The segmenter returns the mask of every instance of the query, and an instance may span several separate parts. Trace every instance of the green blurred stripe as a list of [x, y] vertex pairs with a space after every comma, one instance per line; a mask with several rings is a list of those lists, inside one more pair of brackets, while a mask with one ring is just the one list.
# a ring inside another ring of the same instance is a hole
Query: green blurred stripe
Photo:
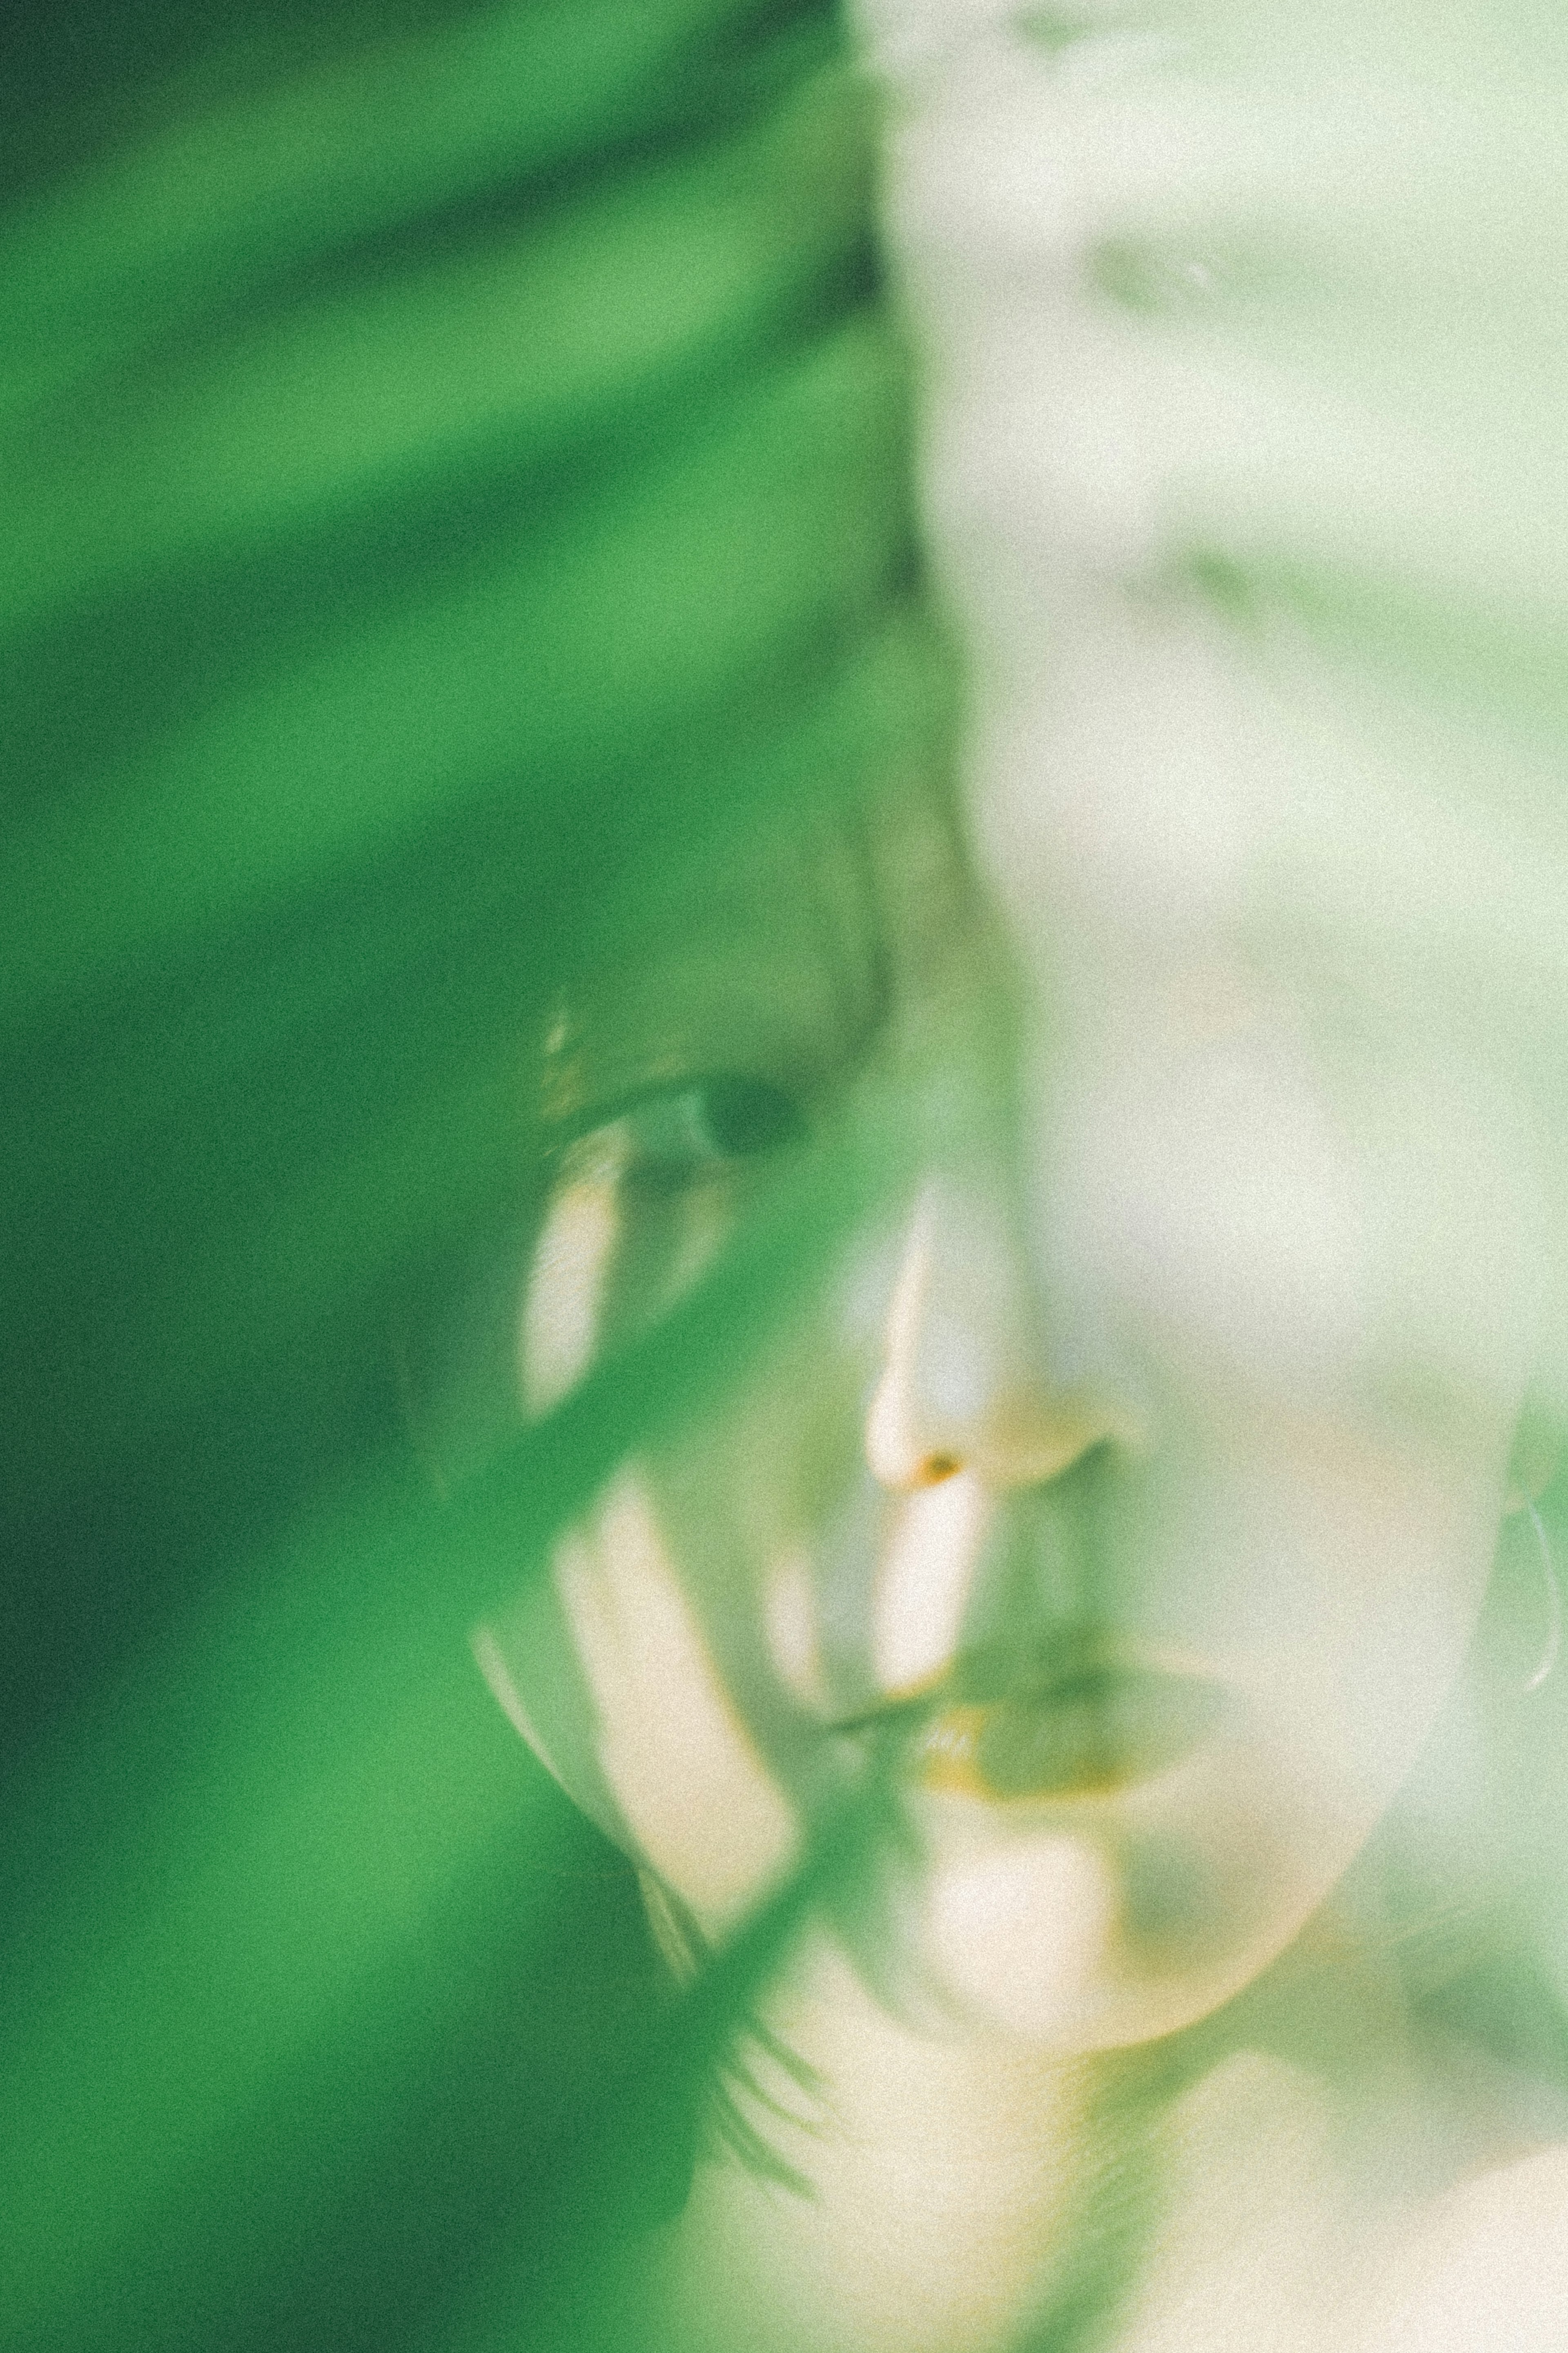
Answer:
[[216, 1384], [273, 1366], [286, 1385], [306, 1355], [362, 1326], [372, 1303], [452, 1240], [518, 1211], [531, 1139], [519, 1090], [525, 1039], [591, 897], [597, 922], [623, 897], [635, 902], [648, 858], [664, 872], [721, 853], [723, 835], [782, 804], [840, 798], [940, 768], [950, 712], [948, 680], [928, 622], [917, 607], [882, 616], [825, 680], [787, 675], [752, 708], [724, 705], [695, 738], [647, 760], [630, 806], [576, 803], [573, 826], [531, 846], [527, 812], [510, 816], [504, 831], [466, 841], [458, 817], [384, 877], [357, 917], [327, 902], [306, 915], [302, 945], [269, 958], [266, 937], [220, 976], [175, 966], [143, 1018], [111, 994], [83, 1018], [76, 1085], [55, 1083], [18, 1113], [24, 1142], [0, 1257], [16, 1316], [40, 1333], [30, 1394], [14, 1415], [13, 1444], [42, 1490], [66, 1491], [121, 1449], [134, 1452], [193, 1419]]
[[[548, 1866], [552, 1831], [465, 1655], [467, 1624], [518, 1582], [624, 1453], [709, 1402], [903, 1176], [898, 1107], [882, 1103], [655, 1333], [445, 1503], [384, 1461], [391, 1433], [337, 1398], [389, 1356], [388, 1306], [527, 1202], [525, 1043], [589, 907], [601, 922], [763, 817], [942, 770], [951, 709], [946, 659], [918, 602], [907, 477], [906, 353], [872, 302], [867, 103], [840, 70], [835, 11], [743, 0], [526, 0], [256, 89], [191, 116], [35, 203], [0, 236], [0, 398], [14, 529], [0, 565], [16, 744], [0, 855], [0, 1083], [17, 1147], [4, 1260], [17, 1528], [48, 1692], [0, 1799], [8, 1873], [0, 2056], [0, 2337], [58, 2346], [230, 2343], [275, 2309], [312, 2336], [336, 2236], [393, 2248], [397, 2222], [368, 2212], [378, 2180], [418, 2197], [387, 2112], [413, 2117], [452, 2008], [483, 2013], [498, 1940], [545, 1936], [548, 1906], [510, 1898], [521, 1851]], [[475, 2147], [548, 2137], [593, 2053], [554, 2058], [545, 2020]], [[479, 2267], [460, 2202], [429, 2281]]]
[[[502, 185], [539, 178], [580, 159], [599, 167], [618, 143], [710, 115], [727, 78], [744, 88], [747, 44], [779, 14], [751, 0], [514, 0], [514, 5], [467, 14], [437, 31], [348, 58], [182, 120], [148, 146], [112, 155], [78, 184], [50, 190], [29, 205], [0, 242], [0, 410], [46, 400], [89, 371], [121, 369], [129, 353], [210, 305], [238, 301], [283, 270]], [[784, 14], [780, 72], [838, 45], [832, 12], [805, 5]]]
[[[523, 1048], [517, 1006], [502, 999], [490, 1008], [490, 1027], [465, 1021], [459, 1034], [446, 1033], [430, 1058], [447, 1082], [426, 1074], [384, 1089], [385, 1116], [353, 1154], [344, 1150], [325, 1094], [312, 1153], [298, 1130], [292, 1155], [301, 1182], [279, 1196], [268, 1215], [209, 1225], [203, 1235], [200, 1278], [160, 1303], [159, 1419], [173, 1417], [216, 1364], [284, 1356], [302, 1323], [350, 1310], [467, 1220], [483, 1217], [509, 1173], [517, 1198], [517, 1163], [533, 1136], [518, 1105]], [[836, 799], [893, 775], [931, 770], [940, 759], [943, 698], [932, 691], [931, 642], [918, 629], [899, 622], [886, 629], [788, 737], [737, 762], [723, 786], [756, 820], [781, 797], [803, 801], [830, 781]], [[574, 896], [562, 894], [553, 919], [536, 918], [529, 944], [534, 970], [546, 979], [564, 964], [570, 933], [581, 917]], [[662, 849], [667, 868], [720, 854], [701, 832], [685, 845], [671, 831]], [[595, 920], [617, 887], [612, 868], [595, 889]], [[636, 878], [619, 887], [635, 898]]]
[[[0, 2162], [8, 2246], [0, 2306], [6, 2342], [57, 2329], [63, 2343], [92, 2341], [95, 2306], [134, 2293], [137, 2273], [172, 2262], [187, 2203], [200, 2208], [206, 2162], [240, 2120], [269, 2110], [315, 2044], [369, 2028], [374, 2063], [395, 2075], [410, 1999], [427, 1992], [420, 1945], [434, 1937], [447, 1970], [460, 1964], [465, 1912], [516, 1814], [519, 1784], [504, 1775], [458, 1620], [424, 1606], [406, 1567], [402, 1498], [310, 1529], [295, 1556], [258, 1561], [154, 1671], [149, 1662], [79, 1742], [58, 1788], [35, 1792], [31, 1827], [66, 1825], [69, 1870], [51, 1875], [47, 1918], [33, 1947], [8, 1953], [8, 2020], [0, 2067], [8, 2126]], [[307, 2096], [274, 2187], [287, 2204], [309, 2162], [312, 2110]]]
[[209, 719], [131, 772], [34, 810], [0, 853], [0, 902], [16, 913], [0, 941], [0, 1018], [20, 1026], [115, 971], [174, 952], [384, 849], [455, 799], [502, 786], [563, 797], [773, 663], [833, 621], [847, 627], [887, 585], [908, 548], [903, 352], [879, 319], [858, 318], [802, 360], [773, 371], [702, 440], [484, 573], [434, 603], [395, 604], [376, 628]]
[[1386, 570], [1378, 573], [1278, 547], [1240, 551], [1215, 544], [1190, 549], [1170, 565], [1170, 576], [1194, 588], [1231, 624], [1260, 642], [1280, 622], [1299, 626], [1339, 667], [1391, 686], [1415, 702], [1461, 715], [1485, 734], [1503, 730], [1552, 745], [1568, 739], [1568, 609], [1552, 610], [1548, 602], [1465, 597]]
[[[33, 1897], [24, 1937], [7, 1954], [8, 2015], [0, 2042], [0, 2084], [11, 2128], [0, 2151], [0, 2201], [11, 2235], [7, 2327], [69, 2334], [117, 2271], [165, 2263], [210, 2152], [246, 2114], [268, 2105], [321, 2034], [351, 2019], [410, 1939], [436, 1934], [516, 1803], [496, 1777], [453, 1675], [464, 1625], [485, 1605], [511, 1593], [551, 1536], [632, 1445], [688, 1415], [731, 1379], [898, 1174], [896, 1126], [882, 1121], [810, 1171], [766, 1229], [747, 1234], [651, 1340], [591, 1376], [579, 1390], [450, 1506], [371, 1492], [317, 1516], [285, 1554], [251, 1562], [153, 1672], [147, 1665], [11, 1795], [22, 1820], [12, 1851]], [[94, 1814], [93, 1857], [54, 1852], [56, 1831], [86, 1807]], [[403, 2021], [383, 2001], [374, 2028], [394, 2044]]]
[[301, 299], [283, 318], [251, 317], [214, 347], [210, 337], [120, 388], [106, 417], [100, 400], [51, 407], [28, 432], [16, 432], [6, 467], [7, 533], [0, 557], [0, 629], [35, 622], [40, 612], [212, 550], [241, 551], [496, 450], [514, 469], [612, 426], [616, 409], [646, 401], [674, 376], [719, 375], [735, 351], [852, 254], [865, 237], [869, 196], [869, 111], [863, 85], [841, 75], [817, 79], [757, 124], [485, 239], [480, 248]]

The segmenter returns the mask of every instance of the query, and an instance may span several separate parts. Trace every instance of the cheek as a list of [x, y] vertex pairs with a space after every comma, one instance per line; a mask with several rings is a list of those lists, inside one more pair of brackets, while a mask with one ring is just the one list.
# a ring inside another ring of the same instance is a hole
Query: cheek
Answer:
[[874, 1577], [881, 1529], [865, 1456], [864, 1427], [874, 1359], [856, 1340], [837, 1295], [780, 1340], [735, 1395], [661, 1455], [654, 1472], [661, 1512], [681, 1574], [729, 1682], [758, 1725], [785, 1739], [795, 1706], [826, 1704], [821, 1684], [840, 1638], [858, 1619]]
[[621, 1841], [682, 1897], [708, 1935], [719, 1937], [735, 1924], [760, 1892], [784, 1876], [798, 1855], [800, 1826], [752, 1735], [744, 1691], [731, 1688], [690, 1590], [678, 1540], [650, 1475], [634, 1465], [617, 1474], [591, 1514], [558, 1547], [552, 1572], [582, 1698], [572, 1721], [561, 1723], [552, 1756], [569, 1789], [576, 1782], [608, 1793]]
[[1481, 1607], [1496, 1537], [1498, 1485], [1491, 1476], [1466, 1484], [1452, 1463], [1435, 1465], [1426, 1478], [1385, 1461], [1368, 1466], [1360, 1450], [1345, 1445], [1343, 1461], [1316, 1477], [1302, 1476], [1279, 1493], [1282, 1531], [1279, 1588], [1265, 1598], [1254, 1687], [1279, 1741], [1319, 1789], [1337, 1794], [1348, 1819], [1380, 1810], [1405, 1778], [1460, 1669]]
[[842, 1334], [816, 1320], [778, 1345], [735, 1397], [652, 1456], [626, 1468], [554, 1552], [550, 1594], [481, 1633], [476, 1647], [500, 1696], [571, 1795], [680, 1896], [710, 1936], [721, 1936], [799, 1856], [801, 1830], [795, 1793], [808, 1767], [802, 1714], [824, 1704], [823, 1528], [839, 1528], [847, 1584], [875, 1557], [875, 1528], [845, 1504], [864, 1495], [860, 1427], [865, 1370]]
[[1365, 1347], [1376, 1237], [1369, 1232], [1361, 1172], [1346, 1140], [1293, 1055], [1234, 1046], [1162, 1066], [1134, 1039], [1089, 1084], [1061, 1086], [1050, 1111], [1055, 1133], [1040, 1161], [1054, 1165], [1057, 1180], [1040, 1211], [1042, 1242], [1089, 1314], [1199, 1396], [1217, 1383], [1247, 1396], [1331, 1390]]
[[1463, 1665], [1486, 1591], [1496, 1541], [1503, 1471], [1502, 1445], [1415, 1443], [1375, 1424], [1256, 1409], [1173, 1451], [1147, 1500], [1138, 1567], [1142, 1609], [1205, 1655], [1242, 1701], [1248, 1741], [1268, 1761], [1277, 1802], [1329, 1845], [1365, 1836], [1406, 1778]]

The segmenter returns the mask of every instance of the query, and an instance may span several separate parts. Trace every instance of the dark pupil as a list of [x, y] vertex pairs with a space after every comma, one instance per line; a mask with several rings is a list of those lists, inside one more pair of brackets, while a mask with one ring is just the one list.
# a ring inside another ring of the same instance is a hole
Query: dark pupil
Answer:
[[789, 1140], [799, 1132], [799, 1115], [792, 1101], [779, 1090], [761, 1082], [736, 1079], [710, 1082], [702, 1091], [703, 1123], [715, 1150], [729, 1157], [763, 1153]]

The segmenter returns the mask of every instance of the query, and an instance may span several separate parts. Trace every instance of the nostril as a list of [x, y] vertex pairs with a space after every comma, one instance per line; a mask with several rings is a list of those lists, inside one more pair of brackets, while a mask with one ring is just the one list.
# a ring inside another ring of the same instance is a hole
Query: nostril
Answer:
[[912, 1483], [921, 1487], [933, 1486], [955, 1475], [962, 1467], [958, 1459], [950, 1453], [936, 1452], [923, 1457], [917, 1469]]

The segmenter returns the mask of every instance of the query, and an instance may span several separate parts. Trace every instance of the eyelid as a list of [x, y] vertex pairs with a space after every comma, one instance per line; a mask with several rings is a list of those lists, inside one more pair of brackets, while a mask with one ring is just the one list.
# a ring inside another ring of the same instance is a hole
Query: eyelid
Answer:
[[[641, 1116], [675, 1113], [685, 1100], [728, 1092], [771, 1098], [782, 1114], [773, 1133], [761, 1136], [753, 1147], [728, 1152], [717, 1145], [709, 1156], [714, 1166], [730, 1166], [758, 1157], [803, 1134], [806, 1118], [796, 1092], [771, 1077], [744, 1072], [709, 1070], [647, 1082], [583, 1113], [555, 1142], [550, 1155], [553, 1178], [569, 1176], [596, 1145], [605, 1145], [617, 1128], [626, 1128]], [[657, 1147], [638, 1153], [635, 1146], [622, 1155], [625, 1166], [635, 1166], [639, 1158], [651, 1162], [660, 1156]], [[689, 1142], [699, 1142], [694, 1131]]]

